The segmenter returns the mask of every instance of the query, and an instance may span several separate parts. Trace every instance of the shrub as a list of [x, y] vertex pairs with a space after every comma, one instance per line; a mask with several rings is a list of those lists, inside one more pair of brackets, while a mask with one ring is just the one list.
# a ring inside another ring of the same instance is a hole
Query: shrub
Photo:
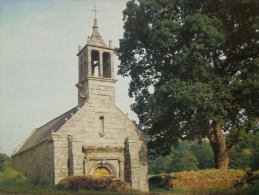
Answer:
[[174, 187], [184, 189], [213, 189], [211, 188], [217, 189], [221, 188], [222, 189], [226, 189], [230, 187], [231, 187], [232, 183], [233, 180], [242, 178], [245, 173], [245, 172], [241, 170], [227, 169], [210, 169], [210, 170], [188, 171], [173, 173], [173, 176], [177, 178], [176, 180], [173, 180], [173, 183]]
[[257, 182], [256, 184], [252, 186], [247, 189], [246, 190], [247, 194], [250, 195], [259, 195], [259, 183]]
[[12, 189], [19, 189], [23, 188], [24, 189], [31, 188], [31, 186], [30, 182], [25, 176], [18, 172], [10, 168], [7, 168], [5, 171], [1, 172], [0, 173], [0, 185], [1, 189], [5, 189], [5, 191], [9, 191]]
[[82, 176], [71, 176], [64, 179], [59, 182], [56, 187], [60, 190], [74, 191], [78, 191], [79, 189], [86, 190], [109, 191], [117, 191], [115, 192], [122, 191], [126, 191], [131, 189], [130, 185], [127, 183], [115, 178], [114, 176], [100, 176], [88, 175], [84, 175]]
[[5, 154], [1, 153], [0, 154], [0, 172], [2, 172], [6, 170], [7, 168], [11, 168], [11, 158]]

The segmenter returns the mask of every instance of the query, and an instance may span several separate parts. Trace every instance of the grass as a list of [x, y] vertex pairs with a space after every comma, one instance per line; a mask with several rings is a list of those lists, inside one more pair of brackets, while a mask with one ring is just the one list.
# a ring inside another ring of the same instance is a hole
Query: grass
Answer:
[[93, 194], [107, 195], [120, 194], [131, 195], [140, 194], [144, 194], [133, 190], [125, 192], [109, 192], [105, 191], [103, 192], [91, 190], [86, 191], [82, 190], [80, 190], [77, 192], [63, 191], [59, 191], [57, 187], [55, 186], [43, 186], [39, 184], [33, 182], [27, 179], [25, 176], [18, 172], [12, 169], [7, 169], [3, 172], [0, 172], [0, 194], [19, 194], [48, 195], [60, 195], [77, 194], [81, 195], [86, 194], [88, 195]]
[[[42, 186], [38, 184], [34, 183], [18, 172], [12, 169], [8, 169], [3, 172], [0, 172], [0, 194], [24, 194], [29, 195], [27, 194], [40, 195], [67, 195], [71, 194], [80, 195], [89, 195], [93, 194], [102, 195], [145, 195], [149, 194], [156, 195], [176, 194], [183, 195], [181, 194], [196, 195], [253, 195], [259, 195], [259, 183], [245, 190], [238, 191], [232, 190], [218, 186], [219, 187], [212, 187], [207, 189], [201, 188], [196, 188], [188, 189], [184, 188], [176, 187], [172, 190], [167, 190], [160, 188], [157, 186], [150, 186], [150, 193], [144, 193], [132, 190], [124, 192], [113, 192], [101, 191], [87, 190], [89, 191], [80, 190], [77, 192], [59, 191], [56, 186]], [[194, 172], [191, 173], [195, 174]]]

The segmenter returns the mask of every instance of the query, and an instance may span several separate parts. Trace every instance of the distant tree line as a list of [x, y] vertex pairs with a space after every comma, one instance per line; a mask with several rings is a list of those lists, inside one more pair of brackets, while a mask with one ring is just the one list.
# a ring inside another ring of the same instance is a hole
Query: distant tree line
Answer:
[[[198, 141], [194, 141], [190, 142], [188, 141], [180, 142], [176, 148], [172, 147], [169, 155], [165, 156], [160, 155], [156, 155], [153, 150], [149, 150], [149, 174], [155, 174], [177, 172], [195, 170], [210, 169], [214, 168], [214, 164], [213, 153], [212, 149], [208, 141], [204, 140], [198, 144]], [[259, 144], [255, 147], [251, 146], [247, 146], [243, 149], [239, 144], [235, 149], [230, 152], [230, 161], [229, 168], [234, 169], [240, 169], [245, 170], [250, 169], [254, 171], [259, 169]]]
[[11, 158], [5, 154], [1, 153], [0, 154], [0, 172], [2, 172], [6, 170], [7, 168], [11, 168]]

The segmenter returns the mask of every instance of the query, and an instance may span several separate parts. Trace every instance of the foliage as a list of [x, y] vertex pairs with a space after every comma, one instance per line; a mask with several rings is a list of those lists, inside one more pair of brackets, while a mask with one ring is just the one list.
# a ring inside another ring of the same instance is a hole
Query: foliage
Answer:
[[246, 192], [246, 194], [251, 195], [259, 195], [259, 183], [257, 182], [256, 184], [250, 187], [245, 190]]
[[[192, 170], [197, 170], [197, 166], [201, 170], [213, 168], [213, 153], [208, 141], [204, 140], [200, 142], [196, 141], [188, 142], [189, 141], [180, 142], [176, 148], [172, 147], [169, 155], [165, 156], [160, 155], [156, 156], [151, 155], [148, 162], [149, 164], [149, 174], [157, 174], [175, 172], [185, 171]], [[230, 152], [230, 169], [237, 169], [246, 170], [250, 168], [254, 171], [259, 169], [259, 151], [258, 146], [253, 147], [253, 149], [242, 148], [239, 144], [235, 149]], [[248, 145], [248, 148], [251, 148], [251, 145]]]
[[[141, 128], [151, 136], [149, 147], [154, 148], [155, 152], [161, 152], [165, 153], [163, 149], [177, 143], [179, 138], [185, 140], [202, 139], [208, 135], [216, 158], [223, 155], [220, 152], [229, 150], [241, 140], [251, 141], [252, 136], [258, 129], [259, 103], [259, 40], [259, 18], [258, 14], [259, 4], [258, 0], [208, 0], [199, 0], [195, 1], [183, 0], [143, 0], [137, 1], [133, 0], [127, 3], [127, 8], [123, 11], [124, 17], [124, 37], [120, 41], [120, 47], [115, 49], [120, 61], [118, 74], [131, 77], [129, 88], [129, 97], [135, 97], [135, 102], [132, 106], [132, 110], [138, 115]], [[221, 130], [229, 132], [226, 142]]]
[[205, 169], [207, 170], [191, 171], [185, 171], [181, 172], [173, 173], [173, 176], [177, 178], [177, 182], [175, 182], [175, 187], [183, 189], [210, 189], [214, 188], [219, 189], [227, 189], [231, 187], [233, 179], [240, 179], [244, 176], [245, 172], [241, 170], [227, 169]]
[[13, 169], [9, 168], [2, 172], [0, 172], [0, 193], [17, 194], [52, 194], [57, 192], [59, 191], [52, 186], [48, 186], [48, 188], [43, 188], [38, 184], [32, 181], [27, 179], [24, 175], [18, 172]]
[[30, 182], [25, 176], [18, 172], [10, 168], [7, 168], [5, 171], [1, 172], [0, 173], [0, 187], [1, 189], [5, 189], [8, 191], [12, 189], [27, 189], [31, 187], [31, 183]]
[[249, 168], [250, 158], [251, 158], [251, 154], [250, 154], [243, 149], [238, 146], [235, 149], [230, 152], [230, 165], [229, 163], [230, 168], [234, 169], [238, 169], [247, 170], [245, 169]]
[[198, 161], [196, 157], [189, 151], [185, 150], [181, 151], [175, 151], [172, 155], [172, 159], [173, 159], [170, 166], [169, 172], [178, 172], [185, 171], [198, 170]]
[[57, 185], [57, 188], [61, 190], [75, 191], [79, 191], [79, 189], [84, 190], [88, 190], [107, 191], [119, 192], [124, 191], [131, 190], [131, 186], [127, 183], [115, 178], [115, 176], [102, 176], [86, 175], [82, 175], [80, 176], [70, 176], [61, 180]]
[[6, 170], [6, 169], [11, 167], [11, 158], [5, 154], [1, 153], [0, 154], [0, 172], [2, 172]]
[[197, 142], [184, 141], [180, 141], [180, 143], [179, 141], [176, 147], [172, 147], [171, 149], [171, 153], [177, 150], [177, 151], [190, 150], [191, 145]]
[[259, 144], [258, 147], [252, 150], [252, 153], [250, 166], [253, 171], [258, 170], [259, 170]]
[[166, 157], [160, 155], [160, 156], [155, 157], [153, 156], [149, 156], [149, 174], [155, 174], [175, 172], [195, 170], [212, 168], [213, 166], [213, 157], [211, 147], [210, 149], [209, 144], [207, 141], [203, 141], [199, 145], [197, 141], [193, 142], [181, 141], [176, 148], [172, 147], [171, 152], [169, 155], [165, 156]]
[[170, 169], [170, 164], [172, 160], [171, 156], [163, 157], [165, 156], [158, 156], [157, 158], [149, 160], [148, 169], [149, 167], [149, 174], [157, 174], [170, 172], [167, 170]]
[[213, 152], [210, 145], [208, 141], [203, 141], [199, 144], [198, 143], [191, 145], [190, 149], [192, 153], [197, 159], [199, 163], [198, 166], [199, 169], [209, 169], [213, 168]]

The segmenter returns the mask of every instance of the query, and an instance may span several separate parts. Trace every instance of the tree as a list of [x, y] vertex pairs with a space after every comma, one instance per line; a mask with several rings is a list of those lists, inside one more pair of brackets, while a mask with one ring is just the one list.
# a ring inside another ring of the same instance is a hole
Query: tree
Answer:
[[182, 141], [178, 142], [178, 143], [176, 147], [172, 147], [171, 149], [171, 153], [172, 153], [177, 150], [180, 151], [186, 150], [190, 150], [191, 143], [188, 141]]
[[184, 171], [197, 170], [199, 169], [197, 165], [199, 164], [199, 163], [196, 157], [189, 150], [192, 143], [188, 142], [179, 142], [178, 146], [174, 148], [173, 146], [171, 152], [169, 155], [165, 156], [160, 155], [157, 157], [150, 159], [149, 157], [149, 174], [155, 174], [164, 173], [177, 172]]
[[[144, 0], [136, 1], [128, 1], [126, 8], [123, 12], [124, 16], [124, 37], [120, 41], [120, 47], [115, 49], [120, 61], [118, 74], [132, 77], [129, 86], [129, 97], [135, 97], [135, 103], [130, 107], [138, 115], [140, 127], [151, 136], [149, 146], [159, 152], [163, 147], [177, 144], [178, 139], [185, 140], [201, 139], [208, 136], [214, 155], [214, 168], [227, 168], [229, 164], [229, 152], [240, 140], [249, 139], [258, 130], [259, 102], [259, 18], [258, 14], [259, 6], [259, 0], [199, 0], [195, 1], [183, 0]], [[224, 132], [229, 133], [226, 139]]]
[[194, 155], [189, 151], [185, 150], [177, 150], [175, 151], [174, 151], [171, 158], [172, 158], [172, 162], [171, 162], [170, 166], [167, 171], [170, 172], [179, 172], [186, 171], [197, 170], [199, 169], [197, 165], [198, 165], [198, 161]]
[[251, 160], [251, 155], [248, 153], [243, 149], [238, 146], [236, 148], [231, 151], [230, 152], [230, 165], [229, 163], [230, 168], [235, 169], [240, 169], [247, 170], [245, 169], [249, 168], [249, 163]]
[[0, 154], [0, 172], [2, 172], [6, 170], [6, 169], [11, 167], [11, 158], [5, 154], [1, 153]]
[[170, 168], [170, 163], [172, 162], [172, 158], [170, 155], [165, 157], [163, 156], [158, 156], [157, 158], [150, 160], [149, 161], [149, 174], [154, 174], [167, 173]]
[[190, 148], [190, 150], [192, 153], [197, 159], [199, 163], [198, 166], [199, 169], [209, 169], [213, 168], [213, 152], [211, 147], [208, 141], [202, 141], [200, 144], [198, 143], [193, 144]]

